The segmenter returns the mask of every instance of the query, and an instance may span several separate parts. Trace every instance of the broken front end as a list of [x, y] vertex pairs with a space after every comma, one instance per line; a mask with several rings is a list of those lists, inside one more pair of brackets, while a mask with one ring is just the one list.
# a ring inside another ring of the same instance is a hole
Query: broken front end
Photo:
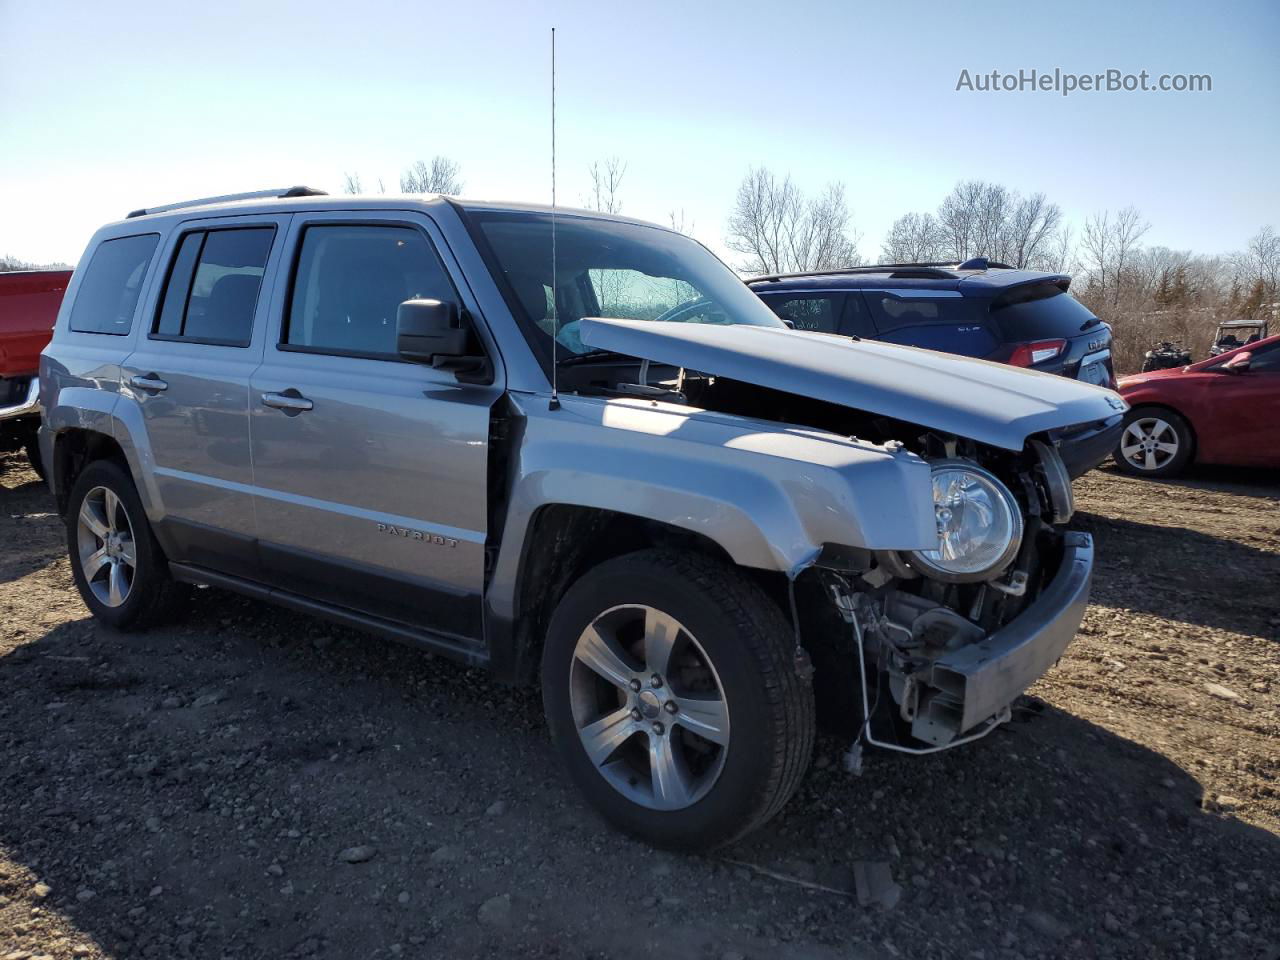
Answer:
[[1020, 455], [928, 435], [919, 451], [930, 464], [939, 546], [931, 551], [873, 551], [857, 561], [826, 552], [800, 578], [810, 597], [803, 632], [815, 663], [820, 709], [841, 728], [856, 724], [859, 741], [917, 754], [952, 747], [984, 735], [1010, 716], [1012, 702], [1057, 661], [1078, 629], [1087, 604], [1094, 558], [1090, 536], [1064, 529], [1074, 510], [1069, 476], [1055, 447], [1033, 439]]

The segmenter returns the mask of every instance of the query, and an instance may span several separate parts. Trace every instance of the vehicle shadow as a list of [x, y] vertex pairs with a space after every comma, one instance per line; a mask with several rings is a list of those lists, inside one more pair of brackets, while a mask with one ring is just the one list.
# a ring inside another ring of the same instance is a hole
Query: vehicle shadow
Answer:
[[[1179, 475], [1171, 478], [1132, 478], [1154, 487], [1203, 489], [1210, 491], [1260, 497], [1280, 501], [1280, 471], [1268, 468], [1238, 467], [1207, 465], [1191, 465]], [[1097, 467], [1099, 473], [1116, 477], [1131, 477], [1109, 463]]]
[[1280, 582], [1280, 553], [1191, 529], [1119, 519], [1086, 512], [1077, 513], [1072, 525], [1093, 534], [1098, 550], [1090, 602], [1117, 609], [1125, 609], [1189, 623], [1264, 638], [1277, 638], [1275, 584]]
[[[67, 919], [84, 937], [121, 956], [382, 956], [370, 944], [415, 943], [434, 955], [471, 956], [498, 948], [530, 955], [564, 942], [617, 957], [652, 956], [650, 946], [622, 934], [679, 908], [690, 937], [663, 952], [677, 960], [718, 954], [730, 946], [750, 956], [864, 956], [857, 943], [931, 943], [909, 955], [951, 956], [1015, 942], [1090, 957], [1069, 944], [1103, 937], [1104, 912], [1124, 928], [1119, 940], [1144, 956], [1216, 954], [1241, 908], [1267, 931], [1267, 869], [1280, 859], [1280, 840], [1265, 831], [1204, 808], [1201, 786], [1167, 757], [1032, 699], [1014, 723], [970, 747], [921, 758], [873, 752], [863, 778], [850, 778], [829, 761], [838, 744], [822, 741], [819, 763], [782, 815], [728, 851], [703, 857], [668, 857], [608, 830], [564, 779], [548, 742], [536, 691], [510, 691], [457, 664], [211, 590], [199, 590], [179, 627], [123, 636], [85, 619], [65, 624], [0, 658], [0, 845], [24, 873], [3, 878], [4, 894], [21, 902], [37, 880], [53, 889], [38, 905]], [[905, 894], [891, 912], [857, 906], [852, 864], [884, 859]], [[515, 924], [475, 923], [480, 905], [507, 896]], [[651, 901], [601, 895], [602, 876], [635, 890], [657, 888]], [[834, 889], [833, 893], [762, 877], [726, 858]], [[375, 849], [367, 863], [343, 863], [338, 852], [366, 843]], [[0, 935], [0, 948], [37, 950], [30, 938]], [[1238, 884], [1228, 897], [1221, 890], [1224, 875]], [[1254, 955], [1248, 938], [1234, 955]]]

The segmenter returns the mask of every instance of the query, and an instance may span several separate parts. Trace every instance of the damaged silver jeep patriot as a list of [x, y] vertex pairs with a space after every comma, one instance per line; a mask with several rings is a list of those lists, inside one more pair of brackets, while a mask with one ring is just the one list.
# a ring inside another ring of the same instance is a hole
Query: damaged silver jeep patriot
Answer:
[[737, 838], [779, 812], [805, 776], [818, 720], [846, 733], [855, 763], [862, 743], [915, 753], [952, 747], [986, 734], [1008, 716], [1011, 702], [1058, 659], [1079, 626], [1089, 590], [1093, 548], [1087, 535], [1065, 529], [1073, 511], [1070, 469], [1095, 464], [1112, 448], [1125, 405], [1112, 391], [1055, 376], [917, 349], [791, 330], [700, 244], [667, 229], [612, 216], [438, 198], [330, 197], [298, 187], [142, 210], [97, 231], [76, 271], [41, 365], [41, 452], [64, 518], [76, 585], [94, 616], [122, 630], [154, 622], [191, 583], [233, 590], [441, 652], [512, 682], [540, 683], [549, 729], [568, 773], [595, 807], [617, 827], [667, 847], [708, 848]]

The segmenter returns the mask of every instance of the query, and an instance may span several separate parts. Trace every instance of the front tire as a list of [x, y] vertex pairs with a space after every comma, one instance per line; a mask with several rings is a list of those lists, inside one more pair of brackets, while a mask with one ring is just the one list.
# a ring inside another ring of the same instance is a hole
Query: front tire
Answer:
[[1170, 410], [1154, 407], [1136, 407], [1126, 415], [1123, 431], [1112, 457], [1121, 470], [1134, 476], [1169, 477], [1180, 473], [1191, 459], [1194, 447], [1194, 437], [1185, 419]]
[[163, 619], [178, 591], [169, 574], [167, 561], [153, 533], [129, 473], [116, 461], [101, 460], [88, 465], [74, 483], [65, 518], [71, 566], [75, 583], [85, 604], [96, 618], [120, 630], [142, 629]]
[[754, 584], [728, 565], [704, 557], [651, 549], [610, 560], [583, 576], [565, 595], [551, 620], [542, 660], [543, 700], [552, 738], [571, 777], [590, 802], [614, 827], [659, 846], [685, 850], [710, 849], [730, 842], [763, 824], [783, 807], [802, 780], [812, 754], [815, 722], [812, 688], [795, 672], [793, 632], [777, 606]]

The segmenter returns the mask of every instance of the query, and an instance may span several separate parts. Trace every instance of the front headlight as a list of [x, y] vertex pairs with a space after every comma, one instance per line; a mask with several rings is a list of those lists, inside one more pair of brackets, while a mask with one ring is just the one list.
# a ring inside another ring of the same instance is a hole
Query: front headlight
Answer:
[[940, 544], [936, 550], [908, 552], [906, 556], [910, 565], [926, 576], [950, 582], [966, 582], [990, 579], [1003, 571], [1018, 551], [1023, 533], [1023, 519], [1017, 502], [1011, 492], [991, 473], [965, 460], [940, 460], [931, 464], [933, 499]]

